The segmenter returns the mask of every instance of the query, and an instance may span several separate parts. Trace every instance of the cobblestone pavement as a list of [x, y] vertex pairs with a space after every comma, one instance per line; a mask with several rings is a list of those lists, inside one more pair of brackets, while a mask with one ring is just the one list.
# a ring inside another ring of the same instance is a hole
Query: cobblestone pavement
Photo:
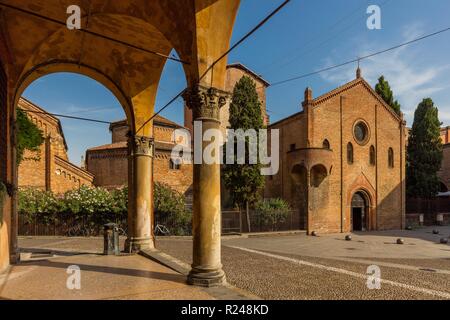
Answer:
[[[450, 236], [450, 228], [440, 227], [440, 235], [433, 235], [430, 227], [414, 231], [380, 232], [353, 235], [353, 241], [345, 241], [342, 234], [311, 237], [305, 235], [223, 239], [222, 260], [229, 283], [252, 293], [264, 299], [450, 299], [450, 245], [439, 244], [439, 238]], [[159, 249], [187, 263], [191, 263], [192, 242], [188, 240], [172, 239], [160, 239], [157, 244]], [[369, 290], [367, 286], [367, 267], [375, 264], [381, 269], [381, 290]], [[398, 237], [405, 239], [405, 245], [395, 244]]]
[[[223, 237], [222, 259], [229, 284], [263, 299], [450, 299], [450, 245], [439, 244], [440, 238], [450, 236], [450, 227], [439, 227], [439, 236], [432, 233], [433, 228], [425, 228], [413, 231], [396, 231], [353, 234], [353, 241], [344, 241], [345, 234], [321, 235], [317, 237], [310, 237], [303, 234], [247, 237]], [[103, 244], [102, 239], [70, 238], [21, 238], [20, 243], [24, 255], [31, 260], [45, 257], [45, 250], [51, 248], [58, 258], [70, 258], [73, 254], [90, 255], [101, 252]], [[188, 238], [159, 238], [157, 242], [158, 249], [189, 265], [192, 257], [192, 241]], [[380, 290], [369, 290], [367, 286], [367, 267], [374, 264], [380, 267], [382, 281]], [[229, 293], [202, 290], [202, 294], [231, 299]], [[134, 294], [129, 297], [146, 299], [152, 296]], [[396, 240], [400, 237], [404, 239], [405, 245], [397, 245]]]

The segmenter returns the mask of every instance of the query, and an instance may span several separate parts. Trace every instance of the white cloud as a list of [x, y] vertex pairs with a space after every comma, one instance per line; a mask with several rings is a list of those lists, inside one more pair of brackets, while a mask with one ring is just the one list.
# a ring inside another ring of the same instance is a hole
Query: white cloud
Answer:
[[[433, 65], [433, 60], [428, 66], [417, 62], [421, 57], [419, 51], [413, 47], [405, 46], [393, 51], [366, 59], [361, 62], [362, 75], [371, 85], [375, 85], [379, 76], [384, 75], [389, 82], [394, 93], [401, 104], [404, 112], [409, 123], [411, 123], [414, 111], [418, 103], [424, 98], [440, 92], [450, 87], [450, 81], [447, 77], [444, 81], [443, 77], [447, 75], [450, 68], [450, 64], [442, 66], [437, 65]], [[355, 78], [355, 71], [356, 65], [330, 71], [322, 74], [323, 79], [335, 85], [340, 85]], [[400, 42], [408, 41], [424, 34], [422, 23], [415, 23], [404, 28], [401, 34], [403, 38]], [[375, 52], [387, 46], [383, 43], [370, 43], [358, 41], [355, 46], [357, 52], [361, 52], [361, 56]], [[450, 108], [446, 109], [439, 105], [441, 121], [450, 121]], [[330, 66], [340, 62], [336, 59], [330, 57], [325, 60], [325, 67]], [[450, 98], [446, 104], [450, 106]]]

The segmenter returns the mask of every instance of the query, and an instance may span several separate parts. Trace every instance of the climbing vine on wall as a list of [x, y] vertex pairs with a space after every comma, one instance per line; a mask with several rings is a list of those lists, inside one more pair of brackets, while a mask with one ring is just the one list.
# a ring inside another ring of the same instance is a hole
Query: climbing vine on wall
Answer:
[[[44, 141], [42, 130], [41, 130], [30, 120], [26, 114], [26, 112], [20, 109], [17, 109], [17, 121], [16, 119], [17, 127], [17, 164], [20, 164], [24, 159], [24, 154], [26, 149], [34, 153], [39, 154], [40, 148]], [[27, 158], [27, 160], [31, 160], [40, 161], [39, 156]]]

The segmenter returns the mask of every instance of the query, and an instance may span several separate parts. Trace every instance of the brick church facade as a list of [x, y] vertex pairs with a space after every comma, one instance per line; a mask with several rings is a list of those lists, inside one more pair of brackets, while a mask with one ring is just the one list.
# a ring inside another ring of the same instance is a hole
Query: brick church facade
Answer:
[[[315, 99], [311, 89], [306, 90], [302, 111], [270, 125], [266, 110], [266, 89], [269, 83], [241, 64], [234, 64], [227, 67], [227, 91], [232, 92], [236, 83], [245, 75], [250, 77], [255, 81], [262, 107], [262, 116], [269, 129], [280, 129], [280, 169], [277, 175], [267, 178], [264, 197], [269, 198], [279, 197], [287, 200], [300, 215], [300, 228], [320, 232], [345, 232], [361, 230], [399, 229], [405, 227], [405, 145], [407, 132], [403, 118], [394, 113], [362, 77], [359, 69], [356, 79]], [[86, 171], [68, 162], [66, 142], [59, 120], [22, 98], [18, 107], [30, 111], [30, 117], [44, 133], [46, 143], [41, 149], [39, 162], [25, 161], [19, 168], [19, 185], [44, 189], [60, 193], [85, 185], [93, 185], [112, 189], [124, 186], [128, 181], [127, 135], [129, 128], [125, 120], [111, 124], [110, 129], [112, 136], [111, 144], [92, 148], [86, 151]], [[176, 129], [192, 129], [192, 117], [189, 109], [185, 108], [185, 127], [158, 115], [154, 120], [155, 151], [153, 164], [154, 180], [168, 185], [181, 193], [191, 196], [193, 169], [191, 164], [176, 165], [171, 159], [171, 152], [176, 143], [172, 135]], [[225, 133], [228, 126], [229, 108], [228, 104], [221, 109], [222, 129]], [[226, 204], [226, 197], [223, 192], [222, 202]]]
[[92, 186], [94, 177], [91, 173], [71, 163], [68, 158], [67, 152], [68, 148], [60, 122], [57, 118], [49, 114], [45, 110], [25, 99], [21, 98], [17, 107], [24, 110], [29, 118], [42, 132], [45, 139], [43, 144], [37, 154], [25, 151], [24, 158], [18, 169], [18, 183], [20, 188], [34, 188], [42, 190], [51, 191], [57, 194], [62, 194], [69, 190], [80, 188], [83, 185]]
[[406, 136], [405, 121], [392, 110], [361, 76], [359, 68], [356, 79], [326, 94], [314, 99], [312, 90], [308, 88], [305, 93], [303, 111], [270, 125], [270, 129], [280, 129], [280, 169], [278, 174], [267, 179], [265, 197], [280, 197], [289, 201], [294, 209], [300, 212], [301, 228], [322, 233], [393, 229], [402, 229], [405, 225], [405, 146]]

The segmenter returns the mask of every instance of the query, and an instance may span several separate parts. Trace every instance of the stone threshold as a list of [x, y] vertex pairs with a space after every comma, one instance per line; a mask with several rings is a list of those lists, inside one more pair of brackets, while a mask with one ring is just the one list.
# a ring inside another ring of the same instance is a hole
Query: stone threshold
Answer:
[[[303, 235], [306, 235], [307, 232], [304, 230], [293, 230], [291, 231], [281, 231], [265, 232], [243, 233], [235, 233], [225, 234], [221, 236], [222, 241], [223, 240], [244, 238], [272, 237], [281, 236]], [[157, 236], [155, 240], [193, 240], [192, 236]]]

